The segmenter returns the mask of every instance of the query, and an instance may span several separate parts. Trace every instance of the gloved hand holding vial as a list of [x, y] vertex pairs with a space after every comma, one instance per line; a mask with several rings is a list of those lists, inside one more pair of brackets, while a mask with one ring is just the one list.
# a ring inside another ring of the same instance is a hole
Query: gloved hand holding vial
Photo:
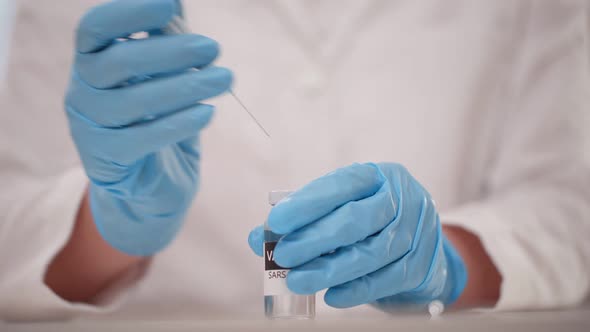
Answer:
[[[466, 269], [460, 256], [443, 234], [434, 202], [427, 191], [401, 165], [389, 163], [370, 164], [354, 164], [337, 170], [315, 180], [289, 195], [274, 206], [268, 217], [268, 228], [274, 233], [283, 235], [274, 248], [274, 259], [277, 264], [290, 269], [286, 280], [290, 290], [297, 294], [311, 294], [327, 288], [324, 300], [330, 306], [342, 308], [371, 303], [387, 311], [398, 306], [426, 308], [431, 301], [437, 300], [445, 304], [452, 304], [463, 291], [467, 280]], [[249, 236], [250, 246], [258, 255], [262, 254], [262, 227], [256, 227]]]

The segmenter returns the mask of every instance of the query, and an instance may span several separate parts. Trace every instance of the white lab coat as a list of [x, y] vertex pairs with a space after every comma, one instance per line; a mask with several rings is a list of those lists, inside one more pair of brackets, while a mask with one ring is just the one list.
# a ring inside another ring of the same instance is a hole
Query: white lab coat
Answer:
[[6, 63], [5, 63], [8, 57], [7, 54], [10, 42], [11, 30], [12, 30], [14, 14], [15, 6], [14, 2], [9, 0], [0, 0], [0, 90], [3, 86]]
[[[44, 268], [68, 238], [87, 181], [70, 140], [62, 106], [72, 54], [72, 35], [78, 18], [94, 1], [27, 1], [20, 1], [6, 87], [1, 96], [0, 135], [0, 316], [12, 318], [41, 318], [100, 311], [116, 302], [120, 313], [141, 312], [167, 314], [182, 312], [197, 315], [259, 315], [262, 311], [262, 260], [251, 253], [246, 241], [250, 229], [263, 222], [268, 211], [267, 192], [274, 189], [294, 189], [335, 168], [354, 162], [387, 161], [403, 163], [435, 197], [444, 223], [460, 225], [477, 234], [502, 275], [503, 281], [497, 309], [546, 308], [573, 305], [585, 300], [590, 290], [590, 168], [583, 154], [589, 150], [582, 137], [590, 87], [588, 7], [587, 1], [435, 1], [342, 0], [304, 1], [224, 0], [186, 1], [186, 14], [192, 30], [219, 40], [223, 49], [219, 64], [232, 68], [236, 77], [235, 90], [273, 135], [268, 140], [234, 101], [226, 96], [212, 101], [217, 107], [215, 122], [203, 134], [202, 185], [182, 231], [174, 243], [154, 259], [148, 271], [134, 271], [94, 307], [64, 302], [42, 283]], [[327, 308], [319, 296], [319, 314], [377, 314], [370, 305], [345, 311]]]

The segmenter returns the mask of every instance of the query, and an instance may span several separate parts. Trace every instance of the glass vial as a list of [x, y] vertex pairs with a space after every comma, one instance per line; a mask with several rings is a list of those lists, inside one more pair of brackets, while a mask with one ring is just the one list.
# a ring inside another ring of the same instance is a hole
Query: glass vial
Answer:
[[[315, 316], [315, 294], [309, 295], [299, 295], [292, 292], [288, 289], [286, 279], [289, 269], [280, 266], [274, 262], [274, 248], [281, 236], [270, 231], [267, 224], [265, 224], [264, 237], [264, 257], [265, 261], [264, 282], [264, 295], [265, 314], [268, 319], [313, 319]], [[269, 193], [269, 203], [273, 206], [281, 200], [289, 195], [290, 191], [273, 191]]]

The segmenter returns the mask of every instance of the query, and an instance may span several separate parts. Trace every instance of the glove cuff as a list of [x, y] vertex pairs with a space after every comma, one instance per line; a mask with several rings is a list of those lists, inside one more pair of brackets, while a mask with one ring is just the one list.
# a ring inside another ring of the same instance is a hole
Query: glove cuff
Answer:
[[164, 215], [150, 216], [138, 215], [129, 204], [113, 195], [106, 190], [91, 183], [89, 190], [89, 202], [95, 224], [103, 239], [113, 247], [124, 253], [135, 256], [150, 256], [164, 249], [175, 237], [183, 223], [184, 217], [184, 212], [173, 215], [168, 214]]
[[443, 248], [447, 262], [448, 275], [445, 288], [448, 288], [444, 292], [448, 294], [445, 300], [446, 304], [452, 304], [457, 300], [464, 290], [467, 283], [468, 276], [466, 267], [462, 258], [447, 238], [443, 234]]

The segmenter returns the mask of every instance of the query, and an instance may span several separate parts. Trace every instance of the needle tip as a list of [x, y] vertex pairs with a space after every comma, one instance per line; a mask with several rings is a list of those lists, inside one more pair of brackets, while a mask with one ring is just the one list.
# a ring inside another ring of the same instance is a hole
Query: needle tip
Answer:
[[257, 125], [268, 138], [271, 139], [270, 135], [256, 118], [248, 109], [241, 100], [237, 97], [235, 93], [230, 88], [229, 92], [234, 98], [237, 102], [247, 113], [251, 118]]

